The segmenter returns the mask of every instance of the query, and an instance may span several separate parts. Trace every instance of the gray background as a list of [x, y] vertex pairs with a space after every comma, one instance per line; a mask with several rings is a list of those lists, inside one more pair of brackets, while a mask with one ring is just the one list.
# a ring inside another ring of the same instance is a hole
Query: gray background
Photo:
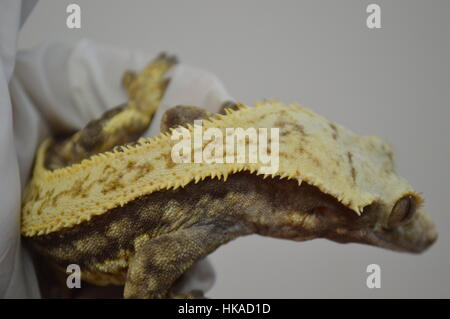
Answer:
[[[79, 39], [84, 37], [119, 46], [145, 50], [150, 56], [162, 50], [176, 53], [184, 63], [208, 69], [222, 79], [229, 91], [237, 100], [248, 103], [267, 97], [276, 97], [286, 102], [297, 101], [332, 120], [344, 125], [360, 134], [381, 136], [395, 145], [398, 170], [424, 195], [427, 208], [437, 224], [440, 235], [437, 243], [423, 255], [408, 255], [356, 244], [342, 245], [323, 240], [300, 243], [253, 236], [239, 239], [218, 249], [211, 258], [218, 275], [215, 285], [207, 296], [216, 298], [265, 297], [273, 298], [340, 297], [386, 298], [397, 297], [450, 297], [450, 220], [447, 204], [450, 199], [450, 35], [450, 1], [335, 1], [242, 1], [169, 1], [165, 0], [139, 1], [67, 1], [41, 0], [23, 28], [19, 43], [20, 48], [29, 47], [47, 39]], [[65, 7], [72, 2], [78, 3], [82, 10], [82, 30], [68, 30], [65, 25]], [[382, 30], [369, 30], [365, 25], [367, 5], [372, 2], [379, 4], [382, 10]], [[382, 271], [382, 289], [367, 289], [365, 267], [371, 263], [380, 264]]]

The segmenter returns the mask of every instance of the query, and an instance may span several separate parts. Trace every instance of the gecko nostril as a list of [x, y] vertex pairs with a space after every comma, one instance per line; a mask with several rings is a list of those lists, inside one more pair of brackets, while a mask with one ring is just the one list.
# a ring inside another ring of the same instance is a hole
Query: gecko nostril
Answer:
[[438, 234], [436, 230], [434, 229], [430, 231], [427, 237], [427, 243], [426, 241], [427, 246], [429, 246], [433, 244], [437, 241], [438, 237]]

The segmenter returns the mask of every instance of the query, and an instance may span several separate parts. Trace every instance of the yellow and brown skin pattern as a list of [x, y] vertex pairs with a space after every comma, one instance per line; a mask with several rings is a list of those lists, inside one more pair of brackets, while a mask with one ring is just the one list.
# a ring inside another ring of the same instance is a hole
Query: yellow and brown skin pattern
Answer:
[[113, 108], [104, 113], [101, 117], [88, 123], [85, 128], [77, 132], [68, 138], [53, 144], [49, 150], [49, 154], [46, 159], [46, 165], [50, 170], [75, 164], [93, 155], [110, 150], [115, 146], [129, 143], [137, 140], [147, 129], [154, 113], [157, 109], [170, 80], [165, 75], [177, 63], [177, 59], [162, 52], [158, 57], [151, 62], [139, 75], [129, 71], [123, 75], [122, 83], [129, 99], [127, 103]]
[[[68, 264], [78, 263], [85, 275], [84, 279], [99, 284], [111, 284], [124, 285], [124, 298], [157, 298], [174, 297], [171, 289], [177, 279], [197, 261], [229, 241], [243, 235], [254, 234], [302, 241], [317, 238], [325, 238], [340, 242], [358, 242], [404, 251], [421, 252], [435, 241], [436, 234], [430, 221], [418, 211], [413, 198], [402, 198], [392, 212], [386, 212], [376, 204], [366, 207], [362, 216], [357, 216], [331, 196], [324, 194], [317, 188], [304, 183], [300, 186], [294, 181], [279, 179], [267, 179], [248, 173], [236, 173], [225, 182], [211, 179], [176, 190], [168, 190], [152, 193], [74, 227], [65, 229], [45, 235], [33, 237], [28, 241], [35, 252], [64, 269]], [[167, 130], [166, 123], [184, 124], [178, 120], [183, 117], [190, 122], [209, 114], [197, 108], [180, 106], [167, 112], [161, 130]], [[186, 114], [195, 109], [191, 118]]]
[[[368, 244], [395, 250], [418, 253], [430, 246], [436, 239], [436, 232], [432, 223], [422, 208], [420, 199], [413, 194], [403, 195], [388, 202], [374, 202], [364, 207], [360, 216], [336, 198], [305, 182], [300, 185], [297, 181], [275, 177], [268, 178], [248, 172], [237, 172], [230, 175], [226, 180], [207, 178], [198, 183], [189, 183], [182, 188], [160, 190], [144, 195], [71, 227], [62, 228], [45, 234], [24, 237], [25, 241], [33, 251], [41, 265], [49, 264], [56, 269], [64, 270], [68, 264], [76, 263], [81, 267], [83, 279], [96, 285], [123, 285], [123, 297], [131, 298], [199, 297], [199, 292], [194, 292], [177, 296], [172, 288], [185, 272], [198, 260], [206, 256], [222, 245], [240, 236], [252, 234], [302, 241], [318, 238], [326, 238], [340, 243], [352, 242]], [[90, 125], [78, 135], [101, 140], [96, 146], [83, 151], [72, 151], [80, 148], [80, 140], [72, 139], [69, 153], [50, 149], [47, 154], [46, 165], [50, 169], [68, 166], [118, 145], [136, 140], [136, 130], [125, 121], [110, 125], [128, 106], [112, 111]], [[161, 122], [161, 131], [167, 131], [171, 127], [191, 123], [196, 119], [207, 119], [210, 114], [198, 108], [190, 106], [178, 106], [166, 112]], [[302, 126], [293, 127], [293, 123], [281, 121], [278, 125], [284, 135], [283, 126], [289, 126], [289, 130], [305, 130]], [[358, 172], [353, 165], [353, 153], [348, 153], [347, 159], [354, 180]], [[329, 123], [334, 139], [338, 139], [343, 130]], [[128, 74], [124, 81], [129, 87], [136, 77]], [[140, 109], [147, 104], [137, 101]], [[226, 104], [226, 108], [234, 108], [233, 104]], [[152, 111], [142, 111], [148, 114], [151, 119]], [[120, 133], [123, 137], [108, 136]], [[160, 92], [154, 96], [162, 97]], [[122, 293], [121, 288], [115, 292]]]

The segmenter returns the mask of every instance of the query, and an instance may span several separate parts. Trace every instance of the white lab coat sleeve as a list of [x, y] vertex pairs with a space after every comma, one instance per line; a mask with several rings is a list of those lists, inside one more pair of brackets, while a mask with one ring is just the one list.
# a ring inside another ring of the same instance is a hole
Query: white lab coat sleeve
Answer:
[[36, 281], [30, 260], [20, 247], [20, 207], [21, 189], [19, 165], [15, 148], [14, 121], [15, 114], [12, 105], [8, 86], [14, 69], [16, 50], [17, 34], [22, 24], [36, 2], [31, 0], [25, 4], [17, 0], [2, 0], [0, 4], [0, 174], [1, 178], [0, 185], [0, 298], [32, 298], [39, 297]]
[[[18, 235], [17, 221], [20, 213], [20, 193], [29, 176], [34, 154], [39, 144], [48, 134], [66, 132], [82, 128], [88, 121], [97, 117], [109, 108], [116, 106], [126, 101], [126, 96], [121, 86], [121, 76], [125, 70], [139, 71], [152, 59], [157, 55], [156, 51], [151, 54], [97, 44], [87, 40], [82, 40], [76, 43], [59, 42], [45, 43], [35, 48], [17, 53], [14, 72], [9, 86], [13, 113], [8, 115], [13, 124], [14, 141], [9, 141], [12, 152], [8, 155], [8, 167], [1, 167], [2, 174], [14, 165], [18, 165], [18, 170], [9, 170], [11, 180], [21, 180], [9, 190], [9, 197], [0, 194], [3, 208], [8, 203], [8, 213], [16, 221], [3, 224], [5, 217], [0, 212], [0, 228], [14, 227], [8, 231], [9, 237]], [[145, 136], [153, 136], [159, 133], [159, 120], [166, 109], [179, 104], [200, 106], [214, 112], [219, 110], [223, 102], [232, 100], [219, 80], [208, 72], [181, 64], [169, 72], [171, 80], [161, 104]], [[187, 279], [180, 288], [182, 292], [192, 289], [209, 290], [214, 280], [214, 273], [211, 266], [207, 260], [201, 260], [188, 273]], [[7, 264], [0, 248], [0, 270], [3, 264]], [[2, 275], [6, 277], [11, 274], [0, 272], [0, 293], [2, 286]], [[19, 249], [17, 245], [13, 247], [3, 247], [3, 251]], [[4, 244], [5, 236], [0, 232], [0, 243]], [[31, 271], [29, 270], [21, 272], [25, 275]], [[2, 141], [2, 146], [9, 142]]]

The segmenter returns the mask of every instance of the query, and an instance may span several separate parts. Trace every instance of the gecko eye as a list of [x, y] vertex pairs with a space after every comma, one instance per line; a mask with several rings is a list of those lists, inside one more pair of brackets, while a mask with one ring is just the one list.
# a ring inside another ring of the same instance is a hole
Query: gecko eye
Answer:
[[389, 217], [388, 224], [389, 227], [394, 227], [398, 226], [408, 220], [414, 215], [416, 208], [416, 203], [415, 199], [411, 196], [404, 196], [396, 202], [393, 208]]

